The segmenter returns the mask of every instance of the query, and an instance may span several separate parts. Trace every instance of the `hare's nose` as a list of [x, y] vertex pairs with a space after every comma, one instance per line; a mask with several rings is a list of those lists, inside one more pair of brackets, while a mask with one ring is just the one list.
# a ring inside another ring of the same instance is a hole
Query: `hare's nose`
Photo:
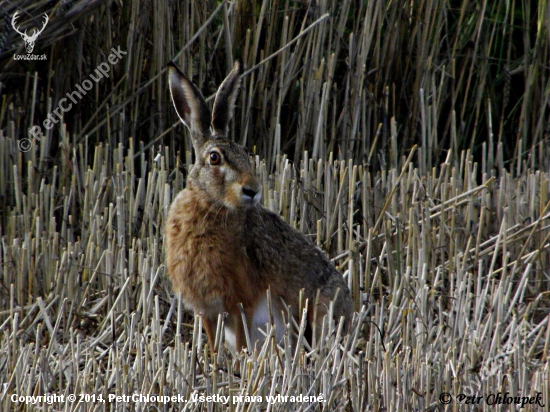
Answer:
[[258, 193], [258, 189], [247, 185], [243, 185], [242, 188], [242, 190], [243, 194], [251, 199], [253, 199], [256, 195]]
[[242, 199], [246, 205], [255, 205], [259, 203], [261, 198], [261, 189], [262, 187], [258, 179], [254, 177], [246, 179], [242, 182]]

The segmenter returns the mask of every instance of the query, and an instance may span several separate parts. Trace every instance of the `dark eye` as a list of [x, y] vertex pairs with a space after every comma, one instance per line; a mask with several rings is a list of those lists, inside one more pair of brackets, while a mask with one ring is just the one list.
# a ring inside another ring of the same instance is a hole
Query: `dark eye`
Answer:
[[210, 158], [210, 164], [213, 165], [219, 165], [221, 162], [221, 156], [218, 152], [214, 151], [212, 151], [209, 156]]

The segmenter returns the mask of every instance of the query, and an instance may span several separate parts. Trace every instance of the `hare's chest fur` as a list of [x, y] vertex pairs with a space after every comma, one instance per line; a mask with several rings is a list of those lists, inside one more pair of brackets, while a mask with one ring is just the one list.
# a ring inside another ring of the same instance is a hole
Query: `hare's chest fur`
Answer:
[[235, 310], [236, 303], [253, 304], [257, 296], [247, 278], [252, 275], [242, 238], [242, 226], [237, 217], [218, 205], [206, 202], [200, 193], [185, 188], [175, 199], [170, 209], [166, 228], [167, 262], [174, 289], [180, 292], [184, 303], [190, 308], [205, 315], [214, 315]]

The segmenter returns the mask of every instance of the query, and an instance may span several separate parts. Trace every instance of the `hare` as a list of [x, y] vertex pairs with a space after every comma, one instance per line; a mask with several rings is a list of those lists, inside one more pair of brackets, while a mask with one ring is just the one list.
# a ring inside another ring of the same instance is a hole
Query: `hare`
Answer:
[[[246, 348], [245, 325], [238, 304], [242, 304], [251, 344], [264, 339], [260, 329], [272, 320], [276, 327], [276, 339], [280, 341], [284, 331], [284, 302], [289, 305], [293, 316], [298, 319], [300, 289], [304, 291], [303, 296], [308, 299], [308, 330], [310, 335], [313, 320], [319, 324], [328, 312], [330, 301], [335, 299], [333, 314], [335, 321], [343, 317], [347, 323], [351, 320], [353, 309], [349, 290], [342, 276], [329, 261], [323, 252], [302, 234], [260, 204], [262, 189], [259, 179], [254, 175], [247, 150], [229, 140], [227, 133], [241, 80], [242, 64], [236, 60], [234, 67], [217, 92], [211, 115], [206, 102], [199, 90], [173, 63], [169, 63], [169, 85], [173, 104], [180, 119], [190, 130], [196, 160], [189, 172], [186, 188], [179, 193], [171, 205], [165, 229], [167, 248], [167, 267], [175, 292], [179, 292], [185, 305], [202, 316], [210, 347], [213, 351], [218, 314], [227, 313], [225, 328], [226, 343], [233, 352]], [[270, 314], [265, 293], [270, 288], [272, 309]]]

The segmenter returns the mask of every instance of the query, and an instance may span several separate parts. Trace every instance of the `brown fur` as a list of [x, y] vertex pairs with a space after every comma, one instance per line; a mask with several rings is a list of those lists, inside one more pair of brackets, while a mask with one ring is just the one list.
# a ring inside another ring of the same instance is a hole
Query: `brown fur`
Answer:
[[[234, 69], [220, 88], [214, 108], [217, 118], [213, 135], [205, 127], [205, 102], [197, 88], [174, 66], [169, 67], [171, 92], [178, 115], [191, 131], [197, 160], [189, 175], [186, 189], [179, 193], [171, 206], [166, 227], [167, 263], [174, 290], [180, 293], [186, 306], [201, 314], [211, 349], [213, 348], [215, 327], [219, 313], [229, 313], [225, 325], [235, 331], [237, 351], [245, 346], [244, 329], [238, 304], [242, 303], [249, 328], [252, 323], [258, 303], [270, 287], [275, 311], [281, 311], [281, 300], [291, 307], [294, 317], [298, 316], [298, 301], [301, 288], [310, 303], [308, 317], [311, 324], [315, 309], [319, 323], [327, 312], [330, 302], [339, 291], [334, 307], [334, 319], [338, 320], [342, 316], [349, 322], [353, 312], [350, 292], [341, 275], [328, 260], [324, 253], [313, 244], [300, 232], [292, 228], [276, 215], [259, 204], [261, 185], [254, 175], [245, 149], [223, 137], [232, 113], [232, 107], [240, 81], [241, 65], [237, 61]], [[320, 290], [319, 306], [313, 309], [317, 290]], [[220, 157], [220, 164], [214, 163]]]

